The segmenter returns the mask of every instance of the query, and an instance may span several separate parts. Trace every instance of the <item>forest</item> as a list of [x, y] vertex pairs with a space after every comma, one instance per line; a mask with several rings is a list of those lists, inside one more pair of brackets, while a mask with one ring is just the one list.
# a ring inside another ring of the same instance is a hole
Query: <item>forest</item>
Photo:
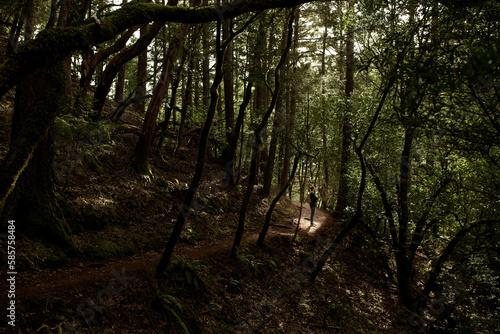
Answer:
[[5, 0], [0, 2], [0, 237], [2, 333], [500, 333], [500, 2], [496, 0], [181, 0]]

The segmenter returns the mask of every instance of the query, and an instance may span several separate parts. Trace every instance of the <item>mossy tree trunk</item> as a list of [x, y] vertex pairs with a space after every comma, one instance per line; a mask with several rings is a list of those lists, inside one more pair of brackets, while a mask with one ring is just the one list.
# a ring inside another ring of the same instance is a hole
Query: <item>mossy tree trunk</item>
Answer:
[[54, 66], [36, 71], [19, 84], [16, 91], [14, 116], [12, 124], [11, 143], [9, 151], [0, 168], [2, 195], [1, 199], [2, 219], [15, 219], [21, 232], [31, 236], [35, 236], [57, 244], [68, 246], [72, 244], [70, 238], [71, 230], [57, 201], [54, 188], [52, 167], [54, 151], [53, 144], [52, 124], [57, 112], [64, 106], [66, 87], [66, 75], [63, 61]]

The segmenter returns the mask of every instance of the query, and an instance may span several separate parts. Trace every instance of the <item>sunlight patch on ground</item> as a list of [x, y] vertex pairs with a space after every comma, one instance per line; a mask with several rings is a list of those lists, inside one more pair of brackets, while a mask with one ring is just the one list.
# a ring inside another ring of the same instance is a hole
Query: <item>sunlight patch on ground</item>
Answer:
[[[304, 230], [308, 232], [312, 232], [322, 227], [326, 220], [324, 214], [317, 208], [314, 218], [314, 225], [315, 226], [311, 225], [310, 209], [309, 205], [303, 205], [302, 210], [302, 214], [300, 218], [300, 229]], [[294, 224], [298, 224], [298, 218], [293, 219]], [[300, 204], [297, 204], [297, 207], [300, 208]]]
[[106, 208], [115, 205], [116, 203], [114, 199], [110, 199], [103, 196], [98, 196], [100, 197], [89, 199], [83, 198], [78, 201], [82, 204], [90, 206], [97, 209], [100, 208]]

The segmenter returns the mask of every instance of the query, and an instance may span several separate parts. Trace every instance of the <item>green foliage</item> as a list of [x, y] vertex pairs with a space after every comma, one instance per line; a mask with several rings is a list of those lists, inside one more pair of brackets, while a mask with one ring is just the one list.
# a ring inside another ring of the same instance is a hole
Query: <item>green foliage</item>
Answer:
[[84, 254], [94, 259], [101, 260], [105, 260], [110, 259], [129, 254], [136, 250], [133, 244], [127, 244], [119, 245], [112, 241], [106, 240], [101, 240], [94, 245], [86, 246], [83, 250]]
[[184, 333], [189, 334], [188, 328], [182, 317], [182, 314], [184, 310], [182, 305], [174, 296], [167, 294], [162, 293], [158, 290], [158, 294], [162, 301], [162, 305], [167, 313], [167, 315], [172, 316], [175, 320], [177, 324], [181, 327]]
[[89, 122], [79, 117], [75, 117], [71, 115], [64, 115], [55, 119], [54, 126], [54, 132], [57, 138], [61, 139], [64, 143], [56, 154], [56, 160], [54, 163], [55, 178], [61, 182], [66, 182], [74, 169], [80, 166], [85, 162], [93, 171], [99, 174], [105, 174], [105, 166], [99, 159], [99, 154], [110, 148], [113, 143], [111, 136], [113, 129], [112, 124], [107, 121]]
[[262, 279], [274, 270], [278, 265], [271, 259], [267, 259], [261, 260], [257, 259], [254, 255], [250, 254], [246, 254], [239, 251], [238, 250], [237, 255], [238, 262], [239, 261], [250, 268], [255, 277]]
[[169, 192], [173, 191], [178, 183], [178, 180], [176, 185], [176, 183], [169, 180], [167, 180], [163, 177], [158, 177], [154, 179], [155, 184], [159, 187]]
[[[81, 88], [79, 88], [75, 93], [75, 101], [71, 114], [75, 115], [77, 117], [81, 117], [84, 119], [88, 119], [92, 112], [92, 102], [93, 98], [88, 92]], [[65, 112], [59, 116], [63, 116], [70, 113]]]
[[[58, 247], [43, 241], [37, 240], [31, 240], [30, 242], [25, 244], [20, 248], [18, 250], [18, 256], [16, 262], [16, 268], [21, 271], [33, 269], [48, 268], [57, 268], [67, 263], [68, 259], [68, 254], [64, 253], [64, 250]], [[5, 259], [1, 258], [0, 263], [5, 264], [7, 263], [6, 252], [5, 255]]]
[[207, 291], [208, 285], [207, 270], [209, 269], [198, 260], [189, 259], [183, 256], [181, 256], [171, 262], [171, 264], [164, 276], [169, 279], [173, 288], [178, 289], [177, 291], [183, 291], [188, 297], [204, 297]]

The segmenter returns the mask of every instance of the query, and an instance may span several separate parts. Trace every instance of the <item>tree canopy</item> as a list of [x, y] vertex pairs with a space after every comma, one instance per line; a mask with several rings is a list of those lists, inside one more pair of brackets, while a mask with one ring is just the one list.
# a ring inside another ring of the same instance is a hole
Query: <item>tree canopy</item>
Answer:
[[[499, 1], [435, 0], [403, 1], [361, 0], [335, 1], [289, 0], [256, 0], [114, 1], [106, 0], [60, 1], [19, 0], [0, 5], [0, 77], [1, 115], [8, 123], [2, 131], [0, 175], [0, 227], [13, 218], [24, 223], [19, 229], [28, 237], [55, 244], [70, 256], [94, 252], [81, 248], [80, 235], [113, 226], [120, 231], [123, 227], [110, 217], [134, 208], [128, 195], [148, 204], [154, 187], [161, 197], [154, 220], [155, 232], [162, 231], [161, 247], [165, 250], [156, 270], [158, 280], [170, 266], [178, 243], [194, 235], [233, 236], [231, 255], [234, 261], [253, 261], [241, 255], [243, 233], [261, 228], [258, 245], [264, 248], [275, 208], [295, 202], [302, 208], [309, 188], [316, 186], [320, 209], [331, 214], [340, 227], [306, 259], [313, 265], [302, 269], [302, 280], [321, 285], [332, 275], [332, 263], [348, 238], [361, 230], [364, 238], [360, 247], [375, 254], [387, 279], [396, 289], [413, 327], [421, 329], [458, 327], [464, 333], [479, 325], [493, 332], [498, 314], [494, 301], [500, 294], [498, 281], [500, 204], [500, 7]], [[127, 194], [114, 194], [103, 185], [105, 178]], [[439, 312], [434, 309], [436, 301], [454, 305]], [[296, 247], [301, 214], [289, 247]], [[265, 223], [258, 225], [251, 219], [265, 211]], [[126, 187], [121, 178], [132, 180], [138, 192]], [[98, 215], [90, 203], [99, 203], [103, 213]], [[449, 291], [457, 282], [466, 288]], [[86, 184], [96, 192], [85, 193]], [[120, 166], [103, 163], [112, 160]]]

